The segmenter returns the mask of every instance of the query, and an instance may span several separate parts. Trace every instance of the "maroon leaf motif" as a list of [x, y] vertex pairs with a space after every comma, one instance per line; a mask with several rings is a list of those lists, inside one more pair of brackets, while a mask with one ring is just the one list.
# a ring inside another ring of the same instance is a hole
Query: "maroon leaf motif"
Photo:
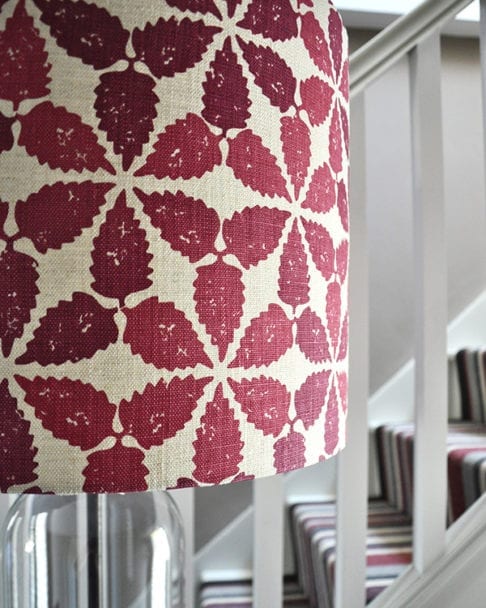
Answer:
[[95, 280], [92, 284], [93, 289], [104, 296], [118, 299], [122, 303], [129, 294], [145, 289], [153, 283], [148, 277], [153, 272], [149, 265], [153, 256], [148, 251], [148, 244], [145, 231], [139, 227], [140, 222], [134, 218], [134, 210], [126, 205], [126, 196], [124, 190], [117, 198], [114, 208], [107, 212], [106, 219], [100, 228], [99, 234], [93, 241], [94, 248], [92, 252], [93, 264], [90, 269]]
[[44, 47], [46, 42], [39, 36], [39, 32], [34, 26], [34, 20], [26, 13], [24, 0], [19, 0], [12, 17], [6, 20], [6, 29], [0, 33], [0, 98], [12, 101], [15, 112], [23, 99], [33, 99], [45, 96], [49, 93], [48, 84], [51, 80], [48, 75], [51, 66], [47, 63], [48, 57]]
[[319, 22], [311, 11], [302, 16], [302, 20], [301, 35], [308, 52], [315, 65], [325, 74], [330, 76], [332, 72], [330, 53], [328, 44], [323, 30]]
[[290, 117], [284, 115], [281, 119], [281, 134], [280, 138], [282, 142], [284, 158], [291, 181], [294, 186], [294, 192], [295, 198], [298, 198], [301, 189], [305, 182], [310, 162], [311, 150], [310, 152], [311, 142], [309, 129], [299, 116]]
[[295, 469], [302, 468], [306, 465], [305, 452], [305, 443], [304, 438], [301, 434], [291, 430], [288, 435], [275, 442], [274, 447], [274, 465], [277, 473], [283, 473]]
[[286, 221], [291, 213], [269, 208], [256, 206], [244, 208], [242, 212], [235, 212], [230, 220], [225, 220], [223, 224], [223, 237], [227, 247], [227, 252], [236, 256], [244, 268], [248, 269], [252, 265], [256, 265], [267, 258], [275, 249], [278, 245]]
[[145, 363], [151, 363], [159, 369], [166, 369], [172, 371], [177, 368], [194, 367], [199, 364], [212, 368], [212, 363], [204, 352], [203, 347], [189, 320], [185, 317], [184, 313], [176, 309], [173, 303], [163, 303], [158, 301], [155, 296], [140, 303], [132, 309], [124, 308], [123, 311], [127, 318], [127, 322], [123, 340], [130, 345], [132, 353], [141, 355]]
[[130, 401], [122, 400], [119, 409], [120, 422], [123, 426], [125, 433], [133, 436], [143, 448], [148, 449], [154, 446], [161, 445], [168, 439], [175, 436], [190, 420], [199, 400], [203, 394], [205, 386], [213, 379], [209, 377], [196, 379], [191, 375], [184, 379], [174, 377], [167, 386], [163, 378], [156, 385], [148, 384], [142, 394], [135, 392]]
[[222, 19], [222, 16], [215, 4], [213, 0], [167, 0], [167, 4], [170, 6], [179, 8], [182, 12], [188, 10], [191, 12], [196, 13], [198, 12], [204, 14], [211, 13], [217, 17], [218, 19]]
[[8, 203], [2, 202], [0, 199], [0, 238], [6, 238], [6, 236], [4, 232], [4, 225], [8, 215], [9, 210], [9, 206]]
[[329, 280], [334, 272], [335, 264], [335, 253], [333, 241], [328, 231], [320, 224], [302, 219], [305, 231], [305, 235], [310, 247], [311, 255], [316, 266], [325, 279]]
[[12, 127], [15, 122], [15, 118], [5, 117], [0, 111], [0, 153], [2, 152], [11, 150], [14, 144], [14, 139]]
[[329, 136], [329, 146], [330, 164], [332, 169], [335, 173], [339, 173], [343, 167], [343, 136], [341, 128], [340, 114], [336, 105], [332, 114]]
[[135, 156], [141, 156], [143, 145], [149, 141], [149, 136], [153, 129], [153, 120], [157, 115], [155, 105], [159, 100], [153, 91], [155, 83], [150, 76], [135, 71], [131, 65], [125, 71], [104, 73], [100, 77], [100, 85], [95, 89], [96, 99], [94, 106], [96, 110], [96, 115], [100, 120], [99, 127], [107, 133], [108, 140], [113, 142], [115, 154], [122, 154], [122, 167], [125, 172], [129, 169]]
[[304, 6], [313, 7], [313, 3], [312, 0], [297, 0], [298, 7], [301, 8], [301, 6]]
[[222, 31], [220, 27], [207, 26], [200, 20], [194, 22], [187, 18], [179, 22], [172, 16], [169, 20], [159, 19], [155, 25], [147, 23], [142, 31], [136, 27], [132, 35], [132, 44], [138, 59], [146, 64], [154, 76], [158, 78], [165, 76], [171, 77], [178, 73], [184, 72], [199, 62], [216, 34]]
[[280, 169], [277, 164], [275, 156], [263, 144], [262, 139], [250, 130], [243, 130], [233, 139], [229, 139], [229, 153], [227, 159], [227, 165], [231, 167], [236, 178], [242, 181], [242, 183], [263, 195], [267, 195], [271, 197], [280, 196], [292, 202], [286, 189], [286, 185]]
[[347, 274], [348, 266], [348, 258], [349, 242], [346, 240], [341, 243], [336, 252], [336, 263], [337, 273], [342, 283], [344, 282]]
[[197, 487], [197, 483], [191, 479], [182, 477], [177, 479], [176, 485], [167, 489], [173, 489], [192, 488]]
[[[64, 244], [72, 241], [81, 234], [83, 228], [90, 227], [101, 206], [105, 203], [107, 192], [115, 185], [110, 183], [94, 183], [90, 180], [80, 183], [73, 182], [69, 183], [57, 182], [52, 185], [44, 185], [39, 192], [31, 194], [25, 202], [18, 201], [15, 210], [15, 217], [18, 227], [20, 236], [29, 238], [39, 252], [44, 253], [50, 248], [59, 249]], [[62, 218], [62, 221], [53, 221], [53, 218]]]
[[279, 296], [282, 301], [292, 306], [294, 310], [299, 305], [308, 302], [309, 298], [309, 275], [307, 263], [307, 257], [303, 247], [296, 220], [295, 219], [287, 241], [284, 246], [282, 255], [280, 259], [279, 278]]
[[112, 174], [116, 173], [112, 166], [105, 158], [105, 149], [99, 145], [91, 127], [83, 123], [78, 115], [69, 112], [63, 107], [55, 107], [51, 102], [47, 101], [39, 104], [25, 115], [19, 117], [21, 124], [21, 130], [18, 143], [26, 148], [27, 153], [31, 156], [35, 156], [41, 164], [47, 163], [51, 169], [59, 168], [63, 171], [75, 170], [80, 173], [85, 169], [93, 172], [101, 168]]
[[248, 109], [251, 103], [247, 86], [247, 82], [237, 58], [231, 47], [231, 40], [228, 36], [221, 51], [216, 51], [214, 60], [210, 64], [210, 71], [206, 72], [206, 80], [203, 84], [204, 93], [202, 100], [205, 107], [202, 112], [202, 116], [210, 123], [222, 129], [224, 136], [230, 128], [244, 128], [250, 115]]
[[157, 178], [169, 177], [175, 179], [180, 177], [187, 179], [194, 177], [200, 178], [206, 172], [221, 164], [222, 160], [219, 144], [220, 138], [212, 133], [205, 122], [197, 115], [190, 113], [182, 120], [176, 120], [175, 125], [169, 125], [163, 133], [158, 136], [158, 140], [154, 147], [154, 152], [148, 156], [145, 165], [136, 171], [135, 176], [153, 175]]
[[345, 231], [348, 232], [349, 228], [348, 207], [348, 199], [347, 194], [346, 187], [343, 181], [339, 181], [337, 188], [337, 201], [338, 209], [342, 224]]
[[275, 41], [280, 40], [280, 41], [287, 40], [297, 35], [297, 18], [298, 14], [293, 11], [289, 0], [280, 0], [277, 2], [268, 2], [268, 0], [252, 0], [248, 7], [243, 19], [236, 24], [243, 28], [248, 29], [254, 34], [261, 34]]
[[312, 177], [310, 185], [304, 201], [301, 207], [308, 208], [319, 213], [326, 213], [333, 207], [336, 202], [336, 192], [335, 179], [328, 165], [325, 162], [322, 166], [316, 169]]
[[[111, 449], [96, 451], [87, 457], [88, 464], [83, 471], [85, 480], [82, 491], [90, 493], [118, 493], [144, 491], [148, 488], [145, 478], [150, 471], [143, 463], [145, 456], [143, 452], [137, 448], [123, 446], [119, 441]], [[130, 474], [126, 475], [128, 470]]]
[[346, 314], [343, 320], [340, 334], [341, 332], [340, 346], [337, 358], [339, 360], [343, 360], [347, 357], [348, 349], [349, 336], [348, 334], [349, 330], [348, 326], [349, 324], [348, 315]]
[[329, 332], [333, 349], [336, 351], [338, 346], [339, 336], [341, 324], [341, 287], [336, 281], [329, 283], [326, 299], [326, 303], [327, 325]]
[[347, 411], [347, 407], [348, 385], [348, 378], [346, 373], [342, 372], [337, 375], [338, 381], [338, 386], [339, 394], [343, 412], [346, 413]]
[[130, 35], [128, 31], [124, 29], [118, 17], [110, 15], [107, 10], [82, 0], [33, 0], [42, 13], [41, 19], [50, 29], [51, 34], [56, 40], [59, 45], [67, 51], [68, 55], [79, 58], [86, 64], [90, 65], [97, 69], [103, 69], [126, 57], [125, 49]]
[[23, 417], [22, 413], [17, 407], [17, 401], [9, 392], [8, 382], [5, 378], [0, 384], [0, 407], [2, 414], [0, 418], [0, 492], [5, 493], [11, 486], [29, 483], [36, 479], [37, 475], [34, 471], [37, 465], [34, 459], [38, 449], [33, 446], [33, 436], [29, 433], [30, 425]]
[[321, 363], [330, 359], [328, 340], [325, 328], [321, 320], [316, 313], [307, 307], [297, 321], [297, 332], [296, 341], [306, 358], [314, 363]]
[[331, 8], [329, 13], [328, 22], [328, 29], [332, 56], [336, 81], [338, 80], [341, 72], [342, 59], [343, 37], [343, 24], [340, 16], [334, 8]]
[[193, 474], [194, 478], [202, 483], [219, 484], [229, 477], [233, 477], [239, 473], [239, 465], [243, 459], [241, 451], [244, 445], [239, 428], [239, 422], [235, 419], [233, 410], [229, 407], [229, 401], [224, 396], [222, 387], [220, 383], [215, 392], [214, 399], [207, 404], [205, 413], [201, 418], [200, 426], [196, 431], [196, 439], [193, 443], [195, 453], [193, 460], [195, 467]]
[[312, 126], [320, 125], [325, 121], [329, 114], [334, 94], [334, 92], [330, 85], [314, 75], [308, 79], [300, 83], [300, 93], [302, 101], [302, 107], [307, 113]]
[[157, 192], [147, 194], [135, 187], [134, 192], [143, 204], [144, 210], [150, 218], [153, 226], [160, 230], [161, 237], [168, 241], [173, 249], [188, 257], [191, 262], [196, 262], [214, 250], [214, 243], [219, 232], [220, 224], [219, 216], [215, 210], [207, 207], [202, 200], [192, 198], [179, 191], [174, 194], [168, 191], [161, 194]]
[[332, 455], [335, 451], [339, 441], [339, 409], [336, 388], [333, 380], [330, 392], [327, 407], [325, 425], [325, 450], [328, 455]]
[[5, 3], [6, 5], [6, 2], [10, 1], [8, 0], [0, 0], [0, 13], [2, 9], [4, 5]]
[[14, 340], [22, 335], [24, 326], [30, 319], [30, 311], [36, 306], [36, 296], [39, 292], [36, 283], [38, 278], [37, 263], [33, 258], [22, 253], [6, 249], [0, 255], [0, 338], [2, 345], [2, 352], [4, 357], [8, 357], [11, 351]]
[[248, 420], [266, 435], [272, 435], [276, 437], [281, 433], [285, 425], [290, 423], [288, 412], [290, 401], [290, 394], [284, 385], [275, 379], [261, 376], [251, 380], [244, 379], [239, 383], [228, 377], [228, 382], [234, 394], [235, 400], [241, 405], [242, 409], [248, 416]]
[[286, 112], [295, 102], [296, 81], [291, 69], [288, 65], [278, 54], [268, 47], [258, 46], [251, 42], [246, 43], [239, 37], [237, 37], [238, 43], [243, 51], [243, 55], [249, 66], [250, 70], [255, 77], [255, 82], [269, 99], [271, 104], [279, 108], [282, 112]]
[[242, 472], [232, 479], [231, 483], [235, 483], [245, 481], [250, 481], [255, 479], [255, 475], [250, 475], [243, 472]]
[[78, 380], [36, 377], [32, 380], [16, 374], [15, 378], [20, 386], [25, 392], [25, 401], [34, 408], [36, 417], [42, 422], [43, 427], [51, 432], [54, 437], [68, 441], [70, 445], [77, 446], [84, 450], [92, 449], [102, 442], [105, 438], [114, 435], [112, 426], [117, 407], [109, 402], [105, 392], [96, 390], [91, 384], [86, 384]]
[[225, 0], [226, 3], [228, 8], [228, 15], [231, 19], [233, 17], [238, 6], [241, 4], [242, 0]]
[[296, 391], [295, 398], [295, 407], [298, 417], [303, 423], [306, 431], [314, 424], [321, 414], [325, 406], [331, 372], [329, 371], [322, 371], [313, 374], [307, 378], [300, 388]]
[[281, 358], [293, 344], [292, 321], [287, 318], [281, 307], [275, 304], [271, 304], [267, 310], [251, 321], [250, 326], [246, 329], [235, 358], [230, 364], [229, 368], [240, 367], [247, 369], [252, 366], [267, 366]]
[[243, 313], [244, 295], [244, 285], [241, 280], [242, 273], [238, 268], [229, 265], [218, 259], [214, 264], [197, 267], [197, 277], [194, 283], [195, 291], [196, 311], [200, 321], [206, 328], [211, 337], [211, 343], [218, 348], [220, 362], [225, 358], [228, 346], [233, 340], [234, 330], [238, 328]]
[[342, 105], [339, 100], [339, 104], [340, 116], [342, 125], [343, 133], [344, 144], [345, 144], [346, 155], [349, 156], [349, 127], [348, 114], [346, 109]]
[[46, 315], [40, 320], [40, 324], [34, 332], [34, 338], [28, 343], [26, 352], [16, 360], [16, 364], [27, 364], [35, 361], [42, 365], [47, 365], [53, 363], [58, 365], [67, 361], [77, 362], [82, 359], [90, 358], [99, 350], [104, 350], [111, 344], [116, 343], [118, 336], [118, 329], [114, 319], [115, 309], [105, 309], [90, 295], [78, 292], [74, 292], [72, 301], [61, 301], [56, 307], [47, 309]]
[[344, 64], [339, 89], [343, 96], [346, 101], [350, 100], [349, 99], [349, 60], [346, 60]]

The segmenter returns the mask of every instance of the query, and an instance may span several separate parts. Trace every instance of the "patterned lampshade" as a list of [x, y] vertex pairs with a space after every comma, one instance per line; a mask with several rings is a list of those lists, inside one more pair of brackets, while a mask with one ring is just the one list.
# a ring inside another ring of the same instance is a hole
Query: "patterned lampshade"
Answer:
[[348, 152], [348, 71], [346, 35], [338, 13], [327, 0], [0, 0], [0, 337], [3, 357], [0, 372], [0, 491], [5, 492], [121, 492], [225, 483], [288, 471], [331, 457], [344, 446], [347, 384]]

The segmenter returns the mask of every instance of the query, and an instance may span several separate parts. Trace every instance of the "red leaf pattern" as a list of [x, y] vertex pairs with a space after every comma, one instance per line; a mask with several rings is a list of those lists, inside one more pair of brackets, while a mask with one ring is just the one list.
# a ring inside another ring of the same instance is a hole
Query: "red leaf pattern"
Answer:
[[202, 111], [202, 116], [210, 123], [222, 129], [224, 136], [230, 128], [244, 128], [250, 115], [248, 109], [251, 103], [246, 81], [236, 55], [233, 51], [231, 45], [231, 40], [228, 36], [221, 51], [216, 51], [214, 60], [210, 64], [210, 71], [206, 72], [206, 80], [203, 84], [204, 94], [202, 100], [205, 107]]
[[288, 435], [275, 442], [274, 447], [274, 464], [277, 474], [304, 467], [306, 463], [305, 452], [305, 443], [304, 438], [301, 434], [291, 430]]
[[11, 150], [14, 144], [14, 139], [12, 127], [15, 122], [15, 118], [12, 118], [5, 116], [0, 112], [0, 153]]
[[235, 419], [233, 410], [229, 407], [229, 401], [224, 397], [222, 385], [218, 384], [213, 400], [207, 404], [205, 413], [201, 418], [200, 425], [196, 432], [196, 439], [193, 444], [195, 451], [193, 459], [195, 466], [193, 475], [196, 480], [202, 483], [218, 484], [239, 473], [239, 465], [243, 459], [241, 452], [244, 444], [241, 438], [241, 433], [239, 427], [239, 422]]
[[210, 13], [214, 14], [218, 19], [222, 19], [221, 13], [219, 11], [213, 0], [167, 0], [167, 4], [170, 6], [179, 8], [182, 12], [188, 10], [195, 13], [199, 12], [203, 14]]
[[258, 46], [251, 42], [246, 43], [238, 36], [238, 42], [243, 52], [244, 59], [247, 61], [250, 70], [254, 76], [256, 83], [274, 106], [278, 107], [282, 112], [286, 112], [295, 102], [296, 80], [291, 69], [285, 61], [274, 51], [268, 47]]
[[5, 203], [0, 200], [0, 238], [4, 238], [5, 237], [4, 230], [4, 225], [8, 215], [9, 210], [9, 206], [8, 203]]
[[290, 217], [290, 213], [270, 208], [256, 206], [254, 207], [247, 207], [241, 212], [235, 212], [230, 220], [225, 220], [223, 224], [223, 237], [227, 247], [227, 252], [236, 256], [244, 268], [248, 269], [252, 265], [256, 265], [273, 253], [279, 243], [286, 220]]
[[334, 453], [338, 444], [339, 438], [339, 412], [337, 394], [335, 384], [333, 382], [331, 387], [327, 406], [325, 426], [325, 447], [326, 453], [330, 455]]
[[0, 98], [12, 101], [15, 112], [23, 99], [34, 99], [42, 97], [49, 93], [48, 84], [51, 80], [48, 76], [51, 65], [47, 62], [48, 56], [44, 49], [45, 43], [34, 26], [34, 20], [26, 13], [24, 0], [19, 0], [12, 17], [6, 20], [6, 29], [0, 33]]
[[34, 459], [37, 453], [37, 448], [33, 447], [33, 435], [29, 433], [30, 425], [23, 417], [22, 412], [18, 409], [16, 400], [9, 392], [8, 380], [4, 379], [0, 383], [0, 407], [2, 414], [0, 418], [0, 492], [5, 493], [10, 487], [32, 482], [38, 478], [35, 472], [37, 465]]
[[272, 198], [276, 196], [283, 197], [290, 201], [285, 182], [280, 169], [277, 164], [275, 156], [263, 144], [262, 139], [250, 130], [243, 130], [235, 138], [229, 140], [229, 152], [226, 164], [233, 169], [234, 176], [247, 186], [263, 195], [267, 195]]
[[347, 111], [342, 106], [341, 102], [339, 102], [340, 116], [343, 132], [343, 139], [347, 157], [349, 154], [349, 124]]
[[282, 41], [287, 40], [297, 35], [297, 14], [293, 11], [289, 0], [279, 0], [279, 2], [269, 2], [266, 0], [252, 0], [249, 5], [243, 19], [236, 24], [243, 28], [248, 29], [254, 34], [261, 34], [275, 41]]
[[261, 376], [258, 378], [237, 382], [228, 377], [228, 382], [234, 394], [235, 399], [241, 406], [243, 411], [247, 414], [248, 420], [266, 435], [272, 435], [276, 437], [280, 435], [285, 425], [290, 423], [288, 412], [290, 401], [290, 394], [285, 386], [277, 380]]
[[[100, 75], [100, 85], [95, 89], [96, 99], [94, 106], [96, 110], [96, 115], [100, 119], [99, 128], [106, 132], [108, 140], [113, 142], [115, 154], [122, 154], [122, 167], [125, 172], [129, 169], [135, 157], [141, 155], [143, 145], [149, 141], [149, 136], [153, 128], [153, 120], [156, 116], [155, 105], [159, 100], [153, 91], [155, 83], [150, 76], [135, 71], [130, 65], [126, 70], [119, 72], [110, 72]], [[138, 95], [133, 95], [133, 91], [138, 91]]]
[[0, 338], [3, 356], [9, 357], [14, 340], [22, 336], [24, 325], [30, 321], [30, 313], [36, 304], [36, 297], [39, 292], [36, 283], [38, 277], [36, 260], [25, 254], [7, 249], [0, 253]]
[[252, 366], [267, 366], [281, 358], [292, 345], [293, 341], [292, 328], [292, 322], [288, 319], [280, 306], [271, 304], [267, 310], [251, 321], [250, 326], [246, 329], [235, 358], [230, 364], [229, 368], [240, 367], [247, 369]]
[[343, 413], [347, 413], [347, 406], [348, 384], [348, 378], [346, 372], [342, 372], [337, 375], [339, 395], [342, 406]]
[[202, 20], [194, 22], [187, 18], [179, 22], [172, 16], [169, 20], [159, 19], [155, 25], [147, 23], [143, 30], [136, 28], [133, 33], [132, 38], [133, 46], [138, 59], [145, 63], [155, 77], [159, 78], [163, 76], [170, 77], [178, 73], [184, 72], [199, 62], [216, 34], [222, 31], [220, 27], [206, 26]]
[[325, 121], [329, 114], [334, 95], [334, 92], [330, 85], [316, 76], [313, 76], [300, 83], [300, 93], [302, 101], [302, 107], [307, 113], [312, 126], [320, 125]]
[[190, 420], [205, 387], [212, 378], [195, 379], [192, 375], [184, 379], [174, 377], [168, 385], [161, 379], [156, 385], [148, 384], [142, 394], [135, 393], [129, 401], [121, 400], [119, 411], [120, 421], [124, 428], [125, 433], [133, 436], [143, 448], [148, 449], [154, 446], [161, 445], [168, 439], [175, 436]]
[[284, 115], [281, 119], [281, 139], [284, 157], [288, 172], [294, 187], [294, 197], [298, 198], [300, 191], [304, 184], [306, 179], [311, 157], [311, 143], [309, 129], [299, 116], [290, 117]]
[[225, 0], [226, 3], [228, 8], [228, 15], [231, 19], [233, 17], [236, 11], [237, 7], [241, 4], [242, 0]]
[[[19, 117], [21, 124], [21, 130], [18, 145], [25, 146], [27, 153], [31, 156], [35, 156], [41, 164], [47, 163], [51, 169], [59, 168], [65, 172], [73, 170], [79, 173], [86, 169], [93, 172], [101, 168], [113, 174], [114, 170], [110, 163], [105, 159], [105, 149], [98, 144], [97, 138], [91, 127], [83, 123], [78, 115], [69, 112], [63, 107], [55, 107], [51, 102], [47, 101], [37, 105], [25, 115]], [[44, 145], [47, 140], [50, 146]]]
[[328, 287], [326, 298], [326, 303], [327, 325], [329, 332], [333, 349], [336, 351], [338, 347], [339, 336], [341, 324], [341, 286], [336, 282], [331, 282]]
[[348, 205], [348, 199], [346, 187], [343, 181], [339, 181], [337, 188], [337, 201], [338, 209], [342, 224], [345, 231], [348, 232], [349, 228]]
[[330, 280], [335, 268], [335, 253], [333, 241], [328, 231], [320, 224], [302, 219], [305, 231], [305, 235], [310, 247], [311, 255], [316, 266], [326, 280]]
[[139, 448], [125, 447], [119, 441], [111, 449], [96, 451], [87, 457], [88, 464], [83, 471], [85, 481], [82, 490], [88, 493], [113, 493], [136, 492], [144, 491], [148, 488], [145, 478], [149, 472], [148, 468], [144, 465], [144, 454]]
[[108, 211], [105, 223], [101, 226], [99, 234], [93, 241], [94, 248], [92, 252], [93, 264], [90, 269], [95, 280], [92, 284], [93, 289], [104, 296], [118, 299], [122, 303], [129, 294], [148, 288], [152, 283], [148, 276], [153, 272], [149, 265], [153, 256], [149, 254], [145, 231], [139, 227], [139, 221], [134, 218], [134, 209], [126, 205], [126, 196], [124, 190], [118, 197], [114, 208]]
[[306, 430], [313, 426], [321, 414], [325, 406], [327, 395], [330, 376], [330, 371], [325, 370], [321, 372], [315, 373], [308, 377], [301, 387], [296, 391], [295, 398], [295, 406], [298, 418], [302, 421]]
[[329, 137], [329, 144], [330, 166], [335, 173], [339, 173], [343, 167], [343, 137], [341, 129], [340, 113], [339, 112], [337, 106], [335, 106], [332, 114]]
[[127, 322], [123, 340], [130, 345], [132, 353], [141, 355], [145, 363], [150, 363], [159, 369], [165, 369], [171, 371], [177, 368], [195, 367], [198, 363], [212, 368], [212, 363], [203, 350], [203, 346], [191, 324], [182, 312], [176, 309], [173, 303], [163, 303], [158, 301], [156, 297], [151, 297], [131, 309], [127, 308], [122, 309], [127, 318]]
[[169, 242], [173, 250], [178, 251], [183, 255], [188, 257], [191, 262], [195, 262], [201, 259], [209, 253], [213, 252], [215, 240], [219, 232], [220, 222], [216, 211], [207, 207], [203, 201], [187, 196], [179, 190], [174, 194], [168, 191], [161, 194], [157, 192], [147, 194], [136, 188], [135, 193], [142, 203], [145, 213], [150, 217], [152, 225], [160, 231], [161, 237]]
[[301, 35], [308, 52], [315, 65], [326, 75], [331, 75], [331, 61], [329, 47], [323, 30], [316, 17], [311, 12], [307, 12], [302, 18]]
[[112, 424], [116, 411], [116, 407], [108, 401], [106, 394], [102, 391], [98, 391], [90, 384], [86, 384], [78, 380], [36, 377], [32, 380], [19, 375], [15, 376], [19, 385], [25, 392], [25, 401], [34, 408], [36, 417], [42, 422], [43, 427], [51, 432], [54, 437], [68, 441], [70, 445], [77, 446], [84, 450], [88, 450], [97, 446], [107, 437], [113, 434]]
[[51, 35], [56, 38], [58, 45], [65, 49], [68, 55], [79, 58], [86, 64], [90, 65], [96, 69], [102, 69], [110, 66], [119, 60], [126, 59], [126, 46], [130, 33], [123, 28], [119, 18], [109, 14], [107, 10], [82, 0], [33, 0], [42, 13], [41, 19], [50, 29]]
[[[349, 101], [349, 60], [346, 60], [343, 67], [342, 75], [340, 84], [339, 89], [343, 96], [346, 101]], [[347, 114], [346, 110], [342, 107], [342, 120], [344, 115], [347, 123]]]
[[342, 21], [338, 13], [335, 9], [331, 8], [329, 13], [328, 22], [328, 27], [331, 51], [336, 79], [336, 81], [338, 80], [341, 72], [343, 40], [343, 26]]
[[185, 119], [176, 121], [175, 125], [169, 125], [164, 132], [158, 136], [158, 140], [154, 147], [154, 152], [148, 156], [146, 162], [135, 174], [136, 176], [153, 175], [159, 179], [166, 177], [173, 179], [181, 177], [187, 179], [194, 177], [200, 178], [205, 173], [212, 170], [223, 162], [219, 145], [219, 138], [211, 132], [205, 122], [195, 114], [188, 114]]
[[[44, 253], [49, 249], [59, 249], [63, 244], [71, 242], [80, 235], [83, 229], [92, 225], [93, 219], [99, 212], [100, 207], [105, 204], [107, 192], [115, 185], [108, 183], [94, 183], [90, 181], [79, 183], [74, 182], [68, 183], [57, 182], [52, 185], [43, 186], [39, 192], [29, 195], [25, 202], [18, 201], [15, 208], [15, 217], [18, 227], [20, 236], [30, 238], [38, 252]], [[53, 221], [53, 218], [62, 217], [62, 221]]]
[[344, 282], [347, 274], [348, 269], [349, 247], [349, 242], [345, 239], [339, 246], [336, 252], [336, 260], [337, 272], [341, 282]]
[[349, 321], [347, 313], [343, 320], [340, 335], [340, 346], [337, 358], [340, 361], [344, 360], [347, 356], [348, 352], [348, 344], [349, 334], [348, 336], [349, 328]]
[[306, 358], [315, 363], [321, 363], [330, 359], [328, 340], [325, 327], [318, 315], [309, 308], [306, 308], [300, 317], [297, 321], [297, 332], [296, 341]]
[[330, 170], [329, 165], [325, 164], [316, 169], [312, 177], [308, 192], [302, 206], [319, 213], [326, 213], [333, 207], [336, 202], [336, 187], [335, 180]]
[[309, 272], [307, 264], [307, 257], [303, 247], [296, 220], [295, 219], [287, 241], [284, 246], [280, 262], [279, 275], [279, 296], [282, 301], [290, 305], [294, 308], [309, 301]]
[[243, 313], [244, 295], [244, 285], [241, 280], [242, 273], [238, 268], [229, 265], [219, 260], [210, 265], [198, 267], [196, 280], [194, 280], [196, 309], [200, 322], [205, 325], [207, 331], [211, 337], [211, 343], [218, 347], [219, 360], [223, 361], [226, 355], [228, 346], [233, 341], [234, 330], [238, 328]]
[[74, 363], [82, 359], [90, 358], [99, 350], [104, 350], [117, 341], [118, 335], [118, 329], [114, 320], [115, 309], [104, 309], [91, 295], [75, 292], [71, 301], [62, 301], [54, 308], [48, 309], [34, 333], [34, 338], [28, 343], [26, 352], [16, 360], [16, 364], [27, 364], [35, 361], [44, 366], [52, 363], [58, 365], [70, 361]]

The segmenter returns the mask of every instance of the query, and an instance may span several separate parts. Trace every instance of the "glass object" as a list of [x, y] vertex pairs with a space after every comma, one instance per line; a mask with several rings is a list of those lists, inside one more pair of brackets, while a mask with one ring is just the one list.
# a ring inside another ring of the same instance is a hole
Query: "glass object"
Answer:
[[60, 496], [48, 495], [21, 495], [9, 511], [3, 531], [2, 575], [4, 608], [183, 608], [183, 567], [184, 547], [182, 525], [176, 505], [167, 492], [146, 492], [129, 494]]

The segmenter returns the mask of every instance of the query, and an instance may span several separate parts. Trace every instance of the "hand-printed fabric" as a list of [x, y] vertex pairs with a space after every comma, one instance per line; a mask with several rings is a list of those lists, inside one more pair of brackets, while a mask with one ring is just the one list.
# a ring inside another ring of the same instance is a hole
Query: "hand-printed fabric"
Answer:
[[339, 15], [326, 0], [149, 0], [139, 3], [110, 0], [5, 0], [0, 3], [0, 397], [0, 491], [109, 492], [219, 484], [284, 472], [329, 458], [343, 447], [347, 403], [348, 139], [348, 69], [346, 37]]

